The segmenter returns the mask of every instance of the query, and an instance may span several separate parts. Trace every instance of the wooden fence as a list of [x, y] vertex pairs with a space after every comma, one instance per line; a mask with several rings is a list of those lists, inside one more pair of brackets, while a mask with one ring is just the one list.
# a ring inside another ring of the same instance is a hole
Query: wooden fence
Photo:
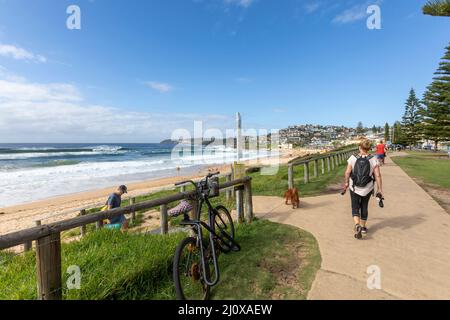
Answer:
[[[189, 192], [182, 192], [162, 198], [136, 203], [135, 200], [131, 201], [129, 206], [90, 214], [86, 214], [85, 210], [77, 217], [45, 225], [36, 224], [36, 227], [15, 232], [0, 236], [0, 250], [7, 249], [19, 245], [24, 244], [28, 250], [32, 247], [31, 242], [36, 241], [36, 260], [38, 299], [43, 300], [60, 300], [62, 296], [61, 253], [61, 232], [80, 227], [82, 236], [86, 233], [86, 225], [96, 223], [97, 228], [103, 227], [103, 220], [118, 216], [122, 214], [131, 214], [133, 219], [135, 212], [142, 210], [146, 210], [160, 206], [161, 222], [161, 233], [164, 234], [168, 233], [168, 204], [188, 198], [193, 195], [195, 191]], [[226, 178], [227, 181], [219, 186], [221, 192], [225, 192], [228, 199], [235, 190], [236, 196], [238, 222], [251, 222], [253, 218], [253, 208], [251, 186], [251, 177], [246, 177], [232, 181], [230, 174]]]
[[288, 182], [289, 188], [294, 188], [294, 167], [302, 165], [304, 166], [304, 183], [306, 184], [310, 182], [310, 163], [314, 164], [313, 165], [313, 175], [316, 179], [319, 175], [319, 161], [320, 163], [320, 173], [323, 175], [332, 171], [347, 160], [350, 156], [358, 151], [358, 149], [347, 150], [333, 153], [322, 156], [316, 157], [310, 159], [295, 161], [288, 164]]

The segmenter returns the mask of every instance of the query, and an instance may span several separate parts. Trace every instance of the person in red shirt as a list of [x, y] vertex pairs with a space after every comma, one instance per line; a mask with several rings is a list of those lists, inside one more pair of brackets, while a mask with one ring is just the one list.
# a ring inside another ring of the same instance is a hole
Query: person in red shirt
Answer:
[[384, 165], [384, 160], [386, 156], [386, 146], [383, 141], [384, 140], [380, 140], [380, 143], [377, 144], [376, 149], [376, 156], [380, 163], [380, 164]]

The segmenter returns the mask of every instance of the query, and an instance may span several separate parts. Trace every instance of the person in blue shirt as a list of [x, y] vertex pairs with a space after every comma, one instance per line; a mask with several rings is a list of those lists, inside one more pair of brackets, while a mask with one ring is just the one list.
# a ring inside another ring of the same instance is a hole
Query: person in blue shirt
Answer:
[[[118, 208], [121, 206], [121, 198], [123, 194], [127, 193], [127, 187], [124, 185], [120, 185], [115, 192], [110, 195], [108, 199], [106, 204], [107, 208], [107, 210]], [[108, 226], [112, 228], [116, 228], [120, 229], [121, 228], [125, 230], [128, 229], [128, 222], [126, 219], [124, 214], [121, 214], [121, 215], [113, 217], [114, 218], [109, 219], [110, 223]]]

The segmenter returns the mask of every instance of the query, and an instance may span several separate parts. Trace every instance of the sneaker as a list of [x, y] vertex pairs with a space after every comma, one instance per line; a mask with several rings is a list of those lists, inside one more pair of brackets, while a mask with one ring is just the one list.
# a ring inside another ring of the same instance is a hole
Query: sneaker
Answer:
[[363, 234], [367, 234], [368, 230], [367, 227], [362, 227], [361, 230], [362, 235]]
[[355, 231], [354, 236], [356, 239], [361, 239], [362, 237], [362, 227], [360, 225], [356, 225], [355, 227]]

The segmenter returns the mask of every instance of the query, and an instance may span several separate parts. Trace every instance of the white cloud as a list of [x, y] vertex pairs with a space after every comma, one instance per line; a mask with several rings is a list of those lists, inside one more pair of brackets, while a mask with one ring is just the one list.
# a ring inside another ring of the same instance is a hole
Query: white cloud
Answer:
[[235, 5], [240, 6], [246, 8], [250, 7], [254, 2], [254, 0], [224, 0], [225, 4], [230, 5]]
[[47, 58], [43, 56], [38, 54], [35, 54], [22, 48], [13, 45], [7, 44], [0, 44], [0, 56], [11, 58], [18, 60], [22, 60], [34, 62], [39, 63], [43, 63], [47, 62]]
[[159, 82], [153, 81], [149, 81], [151, 82], [145, 82], [144, 84], [150, 88], [161, 93], [167, 93], [173, 90], [173, 88], [170, 84]]
[[205, 128], [214, 128], [224, 129], [233, 125], [233, 117], [216, 114], [168, 113], [138, 112], [127, 109], [85, 103], [83, 97], [76, 86], [62, 83], [54, 84], [31, 83], [25, 80], [20, 81], [4, 79], [0, 72], [0, 141], [5, 142], [146, 142], [155, 142], [163, 139], [170, 138], [172, 131], [179, 128], [184, 128], [191, 131], [195, 120], [203, 121]]
[[252, 82], [253, 80], [249, 78], [245, 77], [239, 77], [235, 79], [236, 82], [242, 84], [247, 84]]
[[383, 0], [378, 0], [376, 1], [369, 1], [363, 4], [358, 4], [351, 7], [345, 10], [333, 18], [332, 23], [343, 24], [352, 23], [357, 21], [362, 20], [368, 17], [367, 13], [367, 9], [369, 5], [375, 4], [380, 6]]
[[82, 99], [77, 89], [73, 85], [56, 83], [52, 84], [41, 84], [29, 83], [21, 81], [1, 80], [0, 78], [0, 99], [7, 100], [16, 100], [36, 102], [37, 101], [81, 101]]
[[364, 19], [366, 16], [366, 12], [367, 6], [365, 5], [356, 5], [344, 11], [336, 16], [333, 20], [334, 23], [342, 24], [351, 23], [360, 20]]
[[320, 8], [322, 4], [319, 2], [318, 1], [314, 1], [314, 2], [307, 3], [305, 6], [305, 9], [308, 14], [314, 13], [316, 11]]

